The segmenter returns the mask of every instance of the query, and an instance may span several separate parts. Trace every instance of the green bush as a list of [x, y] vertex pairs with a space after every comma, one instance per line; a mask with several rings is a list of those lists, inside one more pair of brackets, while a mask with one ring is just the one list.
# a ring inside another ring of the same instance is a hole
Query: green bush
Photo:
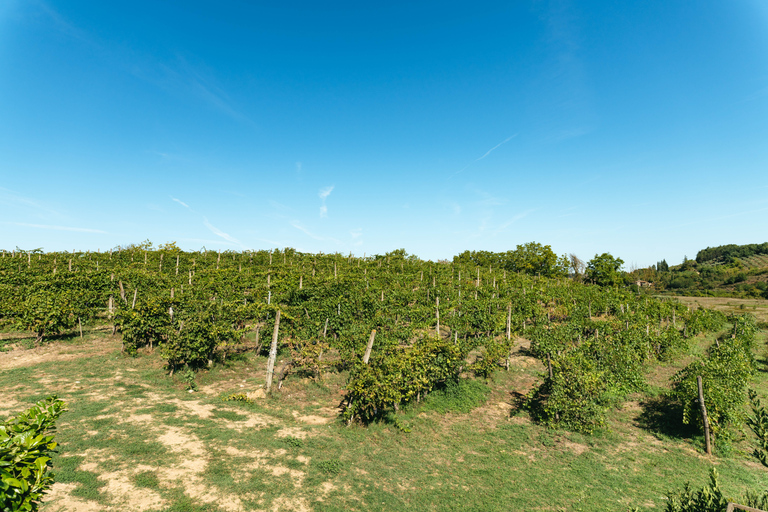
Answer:
[[31, 293], [19, 306], [15, 315], [17, 328], [33, 331], [36, 336], [36, 344], [41, 343], [45, 337], [54, 334], [58, 334], [77, 325], [78, 317], [84, 317], [88, 313], [81, 309], [70, 291], [59, 292], [48, 290], [40, 290]]
[[747, 277], [745, 273], [744, 272], [740, 272], [736, 274], [727, 278], [724, 282], [724, 284], [728, 285], [733, 284], [740, 283], [745, 281]]
[[49, 472], [51, 465], [51, 455], [58, 444], [54, 441], [55, 429], [55, 422], [65, 410], [65, 403], [53, 396], [39, 402], [26, 411], [0, 425], [0, 503], [3, 511], [37, 511], [42, 498], [54, 481], [54, 475]]
[[749, 394], [750, 403], [752, 411], [752, 416], [747, 417], [747, 424], [756, 436], [758, 446], [754, 449], [753, 454], [764, 466], [768, 467], [768, 412], [761, 403], [755, 391], [750, 389]]
[[[717, 471], [713, 467], [710, 472], [710, 483], [698, 490], [692, 490], [687, 482], [681, 491], [667, 493], [668, 500], [665, 512], [725, 512], [729, 501], [724, 495], [719, 486]], [[768, 507], [768, 490], [758, 494], [750, 492], [739, 502], [744, 505], [764, 510]]]
[[172, 303], [168, 300], [155, 297], [149, 300], [140, 302], [133, 308], [123, 307], [118, 310], [117, 321], [121, 331], [124, 349], [128, 354], [136, 355], [138, 349], [146, 345], [156, 344], [158, 345], [166, 340], [171, 324], [171, 318], [169, 312]]
[[672, 289], [678, 289], [691, 288], [696, 286], [696, 279], [689, 277], [677, 277], [670, 281], [668, 287]]
[[347, 405], [343, 417], [349, 421], [356, 417], [365, 422], [371, 421], [403, 403], [407, 403], [426, 395], [438, 384], [457, 378], [463, 364], [465, 355], [458, 346], [449, 341], [432, 338], [424, 338], [415, 342], [413, 346], [394, 349], [371, 359], [368, 365], [359, 360], [352, 369], [347, 387], [346, 399]]
[[575, 350], [552, 362], [553, 370], [553, 378], [547, 379], [539, 391], [547, 396], [543, 403], [543, 422], [550, 425], [556, 425], [570, 430], [591, 433], [605, 424], [605, 414], [608, 403], [607, 393], [608, 389], [606, 382], [605, 375], [596, 368], [594, 361]]

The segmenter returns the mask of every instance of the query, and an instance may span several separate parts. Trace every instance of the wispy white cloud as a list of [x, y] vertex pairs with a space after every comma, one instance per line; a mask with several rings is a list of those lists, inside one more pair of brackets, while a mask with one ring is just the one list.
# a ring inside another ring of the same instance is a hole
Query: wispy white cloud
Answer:
[[327, 217], [328, 209], [326, 203], [327, 198], [329, 197], [331, 193], [334, 189], [333, 185], [322, 188], [319, 192], [317, 196], [321, 199], [320, 214], [320, 218]]
[[502, 224], [494, 231], [494, 235], [498, 234], [502, 232], [508, 228], [508, 227], [522, 219], [528, 216], [532, 213], [536, 211], [536, 209], [530, 209], [523, 212], [517, 214], [512, 217]]
[[280, 241], [268, 239], [258, 238], [254, 238], [254, 240], [267, 243], [275, 247], [292, 247], [293, 243], [290, 241]]
[[588, 126], [579, 126], [581, 127], [572, 128], [553, 133], [547, 137], [544, 138], [544, 141], [550, 143], [555, 143], [583, 136], [593, 132], [593, 128]]
[[7, 205], [15, 207], [27, 207], [39, 214], [40, 212], [55, 216], [62, 217], [61, 213], [49, 207], [44, 203], [40, 201], [26, 197], [14, 191], [1, 187], [0, 188], [0, 205]]
[[341, 241], [335, 238], [331, 237], [324, 237], [316, 234], [312, 232], [305, 227], [298, 221], [291, 221], [291, 226], [300, 231], [309, 237], [315, 240], [320, 241], [329, 241], [334, 243], [338, 245], [343, 245]]
[[239, 245], [234, 243], [228, 242], [223, 242], [220, 240], [207, 239], [197, 238], [181, 238], [177, 241], [182, 242], [199, 243], [213, 245], [221, 244], [233, 246], [237, 246]]
[[69, 36], [95, 46], [99, 46], [92, 37], [69, 21], [45, 1], [39, 0], [35, 4], [51, 19], [58, 30]]
[[362, 236], [363, 232], [363, 230], [362, 228], [358, 228], [350, 231], [350, 236], [354, 239], [356, 239]]
[[86, 228], [63, 226], [49, 225], [37, 224], [14, 222], [6, 222], [3, 224], [14, 225], [24, 227], [40, 229], [54, 230], [59, 231], [82, 232], [86, 233], [107, 234], [107, 232], [101, 230]]
[[75, 26], [45, 1], [38, 0], [37, 5], [53, 22], [55, 27], [61, 32], [85, 42], [98, 49], [105, 61], [111, 64], [116, 63], [125, 72], [173, 94], [181, 93], [194, 98], [237, 120], [254, 124], [245, 114], [236, 108], [235, 103], [216, 78], [211, 68], [201, 63], [194, 63], [184, 56], [177, 54], [171, 62], [163, 62], [151, 55], [138, 55], [133, 48], [122, 48], [112, 44], [107, 44], [96, 36], [86, 32]]
[[475, 161], [479, 161], [487, 157], [492, 152], [501, 146], [505, 144], [514, 138], [518, 136], [517, 132], [516, 134], [513, 135], [507, 138], [492, 148], [490, 149], [484, 154], [480, 157], [475, 160]]
[[295, 212], [294, 208], [271, 199], [267, 202], [273, 209], [275, 213], [279, 213], [281, 216], [288, 215], [294, 216]]
[[189, 205], [182, 201], [176, 198], [172, 197], [171, 198], [173, 201], [178, 203], [186, 208], [190, 208]]
[[478, 189], [474, 191], [483, 198], [477, 202], [478, 205], [485, 206], [500, 206], [506, 204], [507, 200], [493, 195], [483, 190]]
[[168, 162], [194, 163], [195, 161], [194, 157], [184, 156], [178, 154], [161, 151], [153, 150], [146, 150], [145, 153], [151, 155], [159, 157], [161, 161]]
[[471, 166], [475, 163], [485, 158], [489, 155], [495, 150], [508, 142], [520, 134], [516, 133], [508, 137], [504, 140], [488, 150], [481, 156], [477, 158], [472, 162], [450, 176], [449, 179], [461, 173]]
[[162, 66], [166, 71], [171, 80], [177, 85], [187, 89], [193, 95], [206, 102], [227, 115], [235, 119], [251, 123], [250, 119], [234, 107], [231, 99], [228, 95], [221, 87], [217, 86], [214, 79], [210, 76], [205, 76], [199, 65], [195, 67], [182, 57], [178, 57], [175, 69], [168, 66]]
[[748, 95], [741, 100], [737, 102], [737, 104], [756, 100], [768, 95], [768, 87], [763, 87], [765, 88], [760, 89], [753, 93]]
[[204, 224], [211, 232], [227, 241], [242, 247], [244, 247], [242, 243], [238, 240], [230, 235], [222, 231], [211, 224], [208, 219], [204, 217]]
[[320, 241], [326, 240], [324, 238], [315, 234], [311, 232], [297, 221], [295, 221], [291, 223], [292, 227], [302, 232], [311, 238]]

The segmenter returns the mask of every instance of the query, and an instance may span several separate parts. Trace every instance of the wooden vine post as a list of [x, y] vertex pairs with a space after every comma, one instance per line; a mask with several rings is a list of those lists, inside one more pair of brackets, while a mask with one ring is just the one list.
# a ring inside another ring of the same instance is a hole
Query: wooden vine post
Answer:
[[441, 337], [440, 330], [440, 324], [439, 303], [439, 297], [436, 297], [436, 334], [439, 339]]
[[739, 510], [749, 512], [764, 512], [763, 510], [747, 506], [734, 503], [728, 503], [726, 510], [726, 512], [733, 512]]
[[697, 376], [698, 393], [699, 401], [702, 417], [704, 428], [705, 442], [707, 455], [712, 455], [710, 439], [710, 435], [708, 418], [705, 405], [704, 398], [702, 380], [702, 376]]
[[512, 303], [510, 302], [507, 306], [507, 341], [510, 341], [512, 338]]
[[376, 330], [374, 329], [371, 333], [366, 349], [363, 359], [363, 363], [367, 365], [368, 364], [376, 334]]
[[268, 360], [265, 390], [268, 394], [271, 388], [277, 351], [280, 316], [280, 310], [278, 309], [276, 313], [276, 316], [273, 334]]
[[[511, 301], [508, 305], [507, 315], [506, 330], [506, 338], [509, 343], [511, 340], [511, 312], [512, 306]], [[505, 367], [506, 367], [506, 371], [509, 371], [511, 354], [511, 346], [510, 346], [508, 355], [507, 355]]]

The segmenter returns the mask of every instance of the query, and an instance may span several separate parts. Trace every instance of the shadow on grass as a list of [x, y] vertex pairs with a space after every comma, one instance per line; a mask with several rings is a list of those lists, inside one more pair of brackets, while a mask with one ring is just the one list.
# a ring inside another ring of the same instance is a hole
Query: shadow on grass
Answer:
[[694, 437], [699, 433], [697, 427], [691, 424], [687, 425], [683, 423], [683, 409], [680, 403], [663, 394], [656, 397], [651, 397], [647, 399], [640, 404], [643, 410], [636, 419], [637, 426], [652, 433], [661, 435], [676, 439], [689, 439]]
[[510, 417], [516, 416], [522, 412], [527, 412], [532, 422], [539, 424], [545, 424], [549, 419], [549, 415], [545, 409], [545, 405], [550, 393], [549, 387], [546, 382], [527, 394], [525, 394], [515, 391], [510, 392], [510, 405], [511, 403]]

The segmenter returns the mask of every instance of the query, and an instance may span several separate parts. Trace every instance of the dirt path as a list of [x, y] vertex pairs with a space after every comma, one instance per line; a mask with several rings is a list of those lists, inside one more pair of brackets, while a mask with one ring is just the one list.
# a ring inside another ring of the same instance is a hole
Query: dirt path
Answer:
[[104, 354], [120, 350], [121, 344], [118, 338], [102, 337], [96, 341], [77, 343], [56, 342], [31, 349], [18, 348], [8, 352], [0, 353], [0, 371], [13, 368], [31, 366], [50, 361], [64, 361]]

